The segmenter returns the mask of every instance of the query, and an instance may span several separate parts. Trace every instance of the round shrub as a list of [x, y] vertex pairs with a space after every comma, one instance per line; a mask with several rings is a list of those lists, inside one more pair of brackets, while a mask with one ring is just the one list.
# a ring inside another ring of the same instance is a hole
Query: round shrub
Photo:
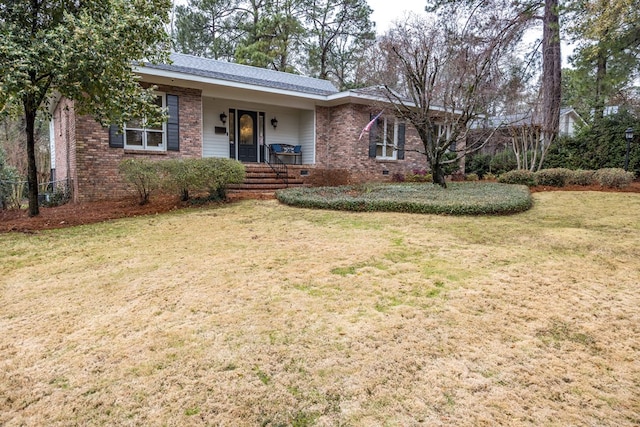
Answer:
[[603, 168], [605, 169], [600, 169], [595, 172], [595, 179], [602, 187], [617, 188], [621, 188], [628, 187], [634, 179], [634, 174], [631, 172], [627, 172], [620, 168]]
[[588, 186], [593, 184], [596, 182], [595, 177], [595, 171], [591, 170], [574, 170], [568, 175], [566, 183], [567, 185], [571, 185]]
[[119, 165], [119, 171], [125, 181], [129, 183], [137, 190], [139, 197], [139, 201], [141, 205], [148, 203], [151, 193], [160, 187], [161, 181], [158, 164], [160, 163], [144, 159], [124, 159]]
[[568, 169], [564, 168], [551, 168], [549, 169], [545, 169], [535, 172], [535, 178], [537, 185], [545, 186], [560, 187], [564, 187], [569, 177], [572, 173], [572, 171]]
[[466, 175], [465, 178], [466, 181], [478, 181], [479, 179], [478, 175], [475, 173], [470, 173]]
[[536, 182], [534, 173], [528, 170], [513, 170], [503, 174], [498, 177], [498, 182], [508, 184], [514, 184], [531, 186], [535, 186]]

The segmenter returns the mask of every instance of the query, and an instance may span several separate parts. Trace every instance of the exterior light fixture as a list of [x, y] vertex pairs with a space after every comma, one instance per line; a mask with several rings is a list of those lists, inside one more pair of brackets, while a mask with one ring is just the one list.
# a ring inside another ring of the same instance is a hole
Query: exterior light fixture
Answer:
[[227, 116], [225, 112], [221, 113], [219, 117], [220, 117], [220, 119], [224, 126], [225, 123], [226, 125]]
[[271, 119], [271, 123], [274, 129], [276, 129], [278, 124], [278, 121], [276, 117], [274, 117]]
[[628, 170], [630, 151], [630, 146], [634, 136], [634, 132], [632, 128], [630, 127], [625, 130], [626, 148], [625, 164], [624, 167], [625, 171], [629, 171]]

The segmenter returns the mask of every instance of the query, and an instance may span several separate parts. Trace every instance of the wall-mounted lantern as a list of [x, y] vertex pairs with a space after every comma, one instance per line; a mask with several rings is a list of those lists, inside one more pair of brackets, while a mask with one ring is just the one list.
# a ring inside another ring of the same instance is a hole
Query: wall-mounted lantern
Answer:
[[225, 112], [221, 113], [219, 117], [220, 117], [220, 119], [224, 126], [225, 125], [226, 125], [227, 116]]
[[274, 117], [271, 119], [271, 123], [274, 129], [276, 129], [278, 124], [278, 121], [276, 117]]

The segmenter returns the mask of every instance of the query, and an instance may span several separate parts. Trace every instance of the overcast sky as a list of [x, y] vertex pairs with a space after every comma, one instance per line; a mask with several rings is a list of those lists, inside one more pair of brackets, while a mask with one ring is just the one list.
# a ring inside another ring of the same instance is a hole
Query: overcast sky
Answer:
[[373, 10], [371, 18], [376, 24], [376, 30], [378, 34], [386, 32], [391, 26], [393, 22], [403, 17], [407, 11], [420, 15], [426, 15], [425, 8], [427, 1], [425, 0], [367, 0], [368, 3]]

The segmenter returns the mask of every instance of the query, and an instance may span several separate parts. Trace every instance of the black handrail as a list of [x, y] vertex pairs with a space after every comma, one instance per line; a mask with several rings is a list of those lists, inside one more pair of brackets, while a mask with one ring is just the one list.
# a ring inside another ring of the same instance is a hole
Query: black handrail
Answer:
[[280, 159], [277, 154], [269, 144], [264, 144], [267, 149], [267, 155], [265, 161], [276, 174], [277, 178], [282, 179], [287, 187], [288, 185], [288, 169], [287, 164]]

